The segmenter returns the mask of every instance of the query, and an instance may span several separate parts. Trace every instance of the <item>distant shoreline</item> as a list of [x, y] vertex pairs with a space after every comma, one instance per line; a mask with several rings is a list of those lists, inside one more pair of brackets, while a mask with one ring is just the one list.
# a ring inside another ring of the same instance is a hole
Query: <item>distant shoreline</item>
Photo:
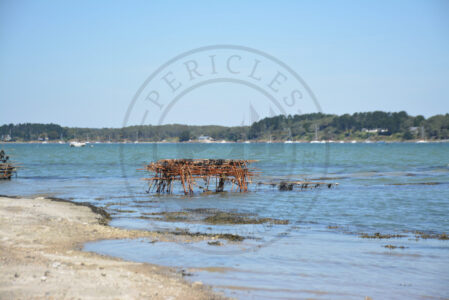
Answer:
[[[196, 140], [183, 142], [175, 141], [140, 141], [136, 142], [132, 141], [96, 142], [90, 142], [80, 141], [89, 145], [102, 144], [109, 144], [113, 145], [120, 144], [316, 144], [360, 144], [399, 143], [409, 144], [418, 143], [449, 143], [449, 139], [442, 139], [440, 140], [365, 140], [321, 140], [313, 141], [305, 140], [291, 141], [287, 140], [271, 141], [266, 140], [234, 141], [214, 141], [204, 142]], [[76, 141], [66, 141], [62, 142], [56, 141], [49, 141], [45, 142], [39, 141], [16, 141], [10, 142], [0, 141], [0, 144], [4, 145], [11, 144], [55, 144], [68, 145], [72, 142], [78, 142]]]
[[429, 141], [449, 141], [449, 114], [432, 116], [426, 119], [422, 116], [411, 116], [404, 112], [386, 112], [376, 111], [371, 112], [337, 115], [318, 113], [269, 117], [253, 122], [249, 125], [234, 126], [169, 124], [161, 125], [137, 125], [118, 128], [90, 128], [64, 127], [57, 124], [38, 124], [34, 123], [12, 124], [7, 124], [0, 126], [0, 141], [11, 142], [25, 141], [30, 142], [70, 141], [85, 142], [137, 142], [141, 143], [154, 142], [211, 142], [280, 142], [293, 141], [300, 142], [323, 141], [348, 142], [357, 141], [410, 142], [422, 140]]

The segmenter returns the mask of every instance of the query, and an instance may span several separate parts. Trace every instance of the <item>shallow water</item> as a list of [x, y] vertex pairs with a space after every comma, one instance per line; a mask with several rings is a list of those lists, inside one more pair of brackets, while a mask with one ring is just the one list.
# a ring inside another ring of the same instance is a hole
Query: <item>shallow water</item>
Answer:
[[[364, 296], [376, 298], [444, 298], [449, 296], [449, 270], [449, 240], [415, 238], [414, 231], [436, 234], [449, 233], [449, 144], [436, 144], [147, 144], [93, 144], [93, 147], [71, 148], [67, 145], [38, 144], [30, 145], [11, 144], [2, 146], [13, 159], [23, 165], [17, 177], [10, 181], [0, 182], [0, 194], [15, 195], [47, 195], [89, 202], [106, 208], [113, 215], [112, 226], [165, 231], [187, 230], [193, 233], [232, 233], [245, 237], [245, 241], [239, 243], [222, 240], [222, 246], [209, 245], [206, 241], [196, 243], [180, 244], [142, 240], [103, 241], [86, 245], [86, 250], [122, 257], [130, 260], [143, 261], [183, 268], [192, 275], [191, 280], [201, 280], [232, 296], [239, 298], [306, 298], [359, 299]], [[270, 181], [284, 179], [318, 179], [322, 181], [340, 183], [337, 188], [282, 192], [267, 186], [252, 185], [250, 193], [196, 194], [190, 198], [182, 195], [178, 189], [174, 195], [152, 195], [146, 193], [145, 172], [137, 170], [152, 159], [181, 158], [242, 158], [260, 160], [253, 165], [263, 174], [255, 181]], [[247, 215], [256, 218], [266, 217], [275, 219], [288, 220], [289, 224], [209, 224], [203, 220], [208, 214], [191, 214], [192, 210], [204, 208]], [[361, 233], [374, 234], [375, 232], [407, 235], [396, 239], [365, 239], [360, 237]], [[183, 218], [169, 221], [156, 212], [183, 212]], [[407, 248], [387, 249], [385, 245], [403, 246]]]

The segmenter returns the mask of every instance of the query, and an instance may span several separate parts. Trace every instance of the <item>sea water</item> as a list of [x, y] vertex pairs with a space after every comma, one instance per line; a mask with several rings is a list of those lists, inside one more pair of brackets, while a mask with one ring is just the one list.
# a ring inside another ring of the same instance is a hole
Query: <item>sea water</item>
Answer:
[[[176, 267], [188, 274], [187, 280], [202, 281], [229, 296], [243, 299], [302, 298], [331, 299], [361, 299], [366, 296], [381, 299], [449, 298], [449, 241], [437, 238], [423, 239], [416, 231], [438, 237], [449, 231], [449, 144], [375, 143], [369, 144], [228, 144], [90, 144], [82, 148], [71, 148], [66, 144], [6, 144], [0, 145], [12, 159], [21, 165], [16, 178], [0, 182], [0, 195], [51, 196], [92, 203], [106, 209], [112, 216], [111, 225], [126, 228], [172, 232], [177, 231], [212, 234], [231, 233], [245, 238], [241, 243], [220, 239], [220, 247], [207, 241], [178, 243], [154, 241], [145, 239], [104, 241], [86, 244], [85, 249], [134, 261], [147, 262]], [[209, 194], [197, 193], [186, 197], [178, 186], [170, 196], [147, 193], [149, 183], [141, 179], [150, 176], [142, 169], [148, 162], [164, 158], [229, 158], [258, 160], [251, 165], [260, 172], [247, 193], [231, 192]], [[258, 218], [270, 218], [289, 222], [287, 224], [212, 224], [205, 222], [197, 211], [227, 212]], [[282, 180], [296, 180], [338, 183], [337, 187], [284, 191], [258, 182], [278, 182]], [[188, 212], [185, 219], [168, 220], [156, 214], [166, 212]], [[405, 237], [386, 239], [362, 238], [376, 233], [401, 235]]]

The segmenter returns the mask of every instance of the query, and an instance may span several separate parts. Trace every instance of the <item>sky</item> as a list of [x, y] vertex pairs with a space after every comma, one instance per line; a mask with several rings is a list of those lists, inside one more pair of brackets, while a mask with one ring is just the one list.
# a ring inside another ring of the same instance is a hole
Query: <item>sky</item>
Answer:
[[0, 123], [56, 123], [64, 126], [83, 127], [119, 127], [132, 124], [180, 123], [196, 125], [213, 124], [230, 126], [250, 123], [249, 107], [256, 107], [259, 117], [269, 116], [272, 108], [259, 93], [246, 86], [219, 83], [199, 88], [185, 95], [162, 122], [157, 115], [141, 121], [131, 120], [124, 122], [127, 110], [136, 92], [146, 79], [163, 64], [181, 53], [200, 47], [221, 44], [239, 45], [260, 50], [277, 58], [299, 74], [313, 92], [324, 113], [338, 114], [377, 110], [390, 111], [405, 111], [412, 115], [420, 114], [426, 116], [449, 113], [449, 1], [424, 0], [420, 1], [247, 1], [87, 1], [42, 1], [0, 0]]

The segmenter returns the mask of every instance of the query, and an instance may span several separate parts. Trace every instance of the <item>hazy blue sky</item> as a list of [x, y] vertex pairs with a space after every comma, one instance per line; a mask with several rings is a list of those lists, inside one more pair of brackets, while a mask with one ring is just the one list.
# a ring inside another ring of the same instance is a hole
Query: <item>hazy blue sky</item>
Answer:
[[[411, 1], [259, 1], [142, 1], [42, 1], [0, 0], [0, 123], [51, 122], [69, 126], [120, 127], [128, 105], [139, 86], [161, 64], [182, 52], [198, 47], [216, 44], [237, 44], [259, 49], [280, 59], [301, 75], [317, 96], [324, 112], [340, 114], [374, 110], [395, 111], [404, 110], [413, 115], [422, 114], [426, 116], [449, 112], [449, 1]], [[208, 113], [186, 116], [184, 108], [173, 111], [168, 121], [182, 123], [239, 125], [244, 117], [240, 111], [230, 111], [207, 118]], [[252, 95], [240, 88], [227, 95], [226, 88], [221, 88], [218, 96], [204, 92], [198, 98], [209, 96], [222, 103], [228, 101], [234, 106]], [[194, 111], [202, 110], [200, 104]]]

